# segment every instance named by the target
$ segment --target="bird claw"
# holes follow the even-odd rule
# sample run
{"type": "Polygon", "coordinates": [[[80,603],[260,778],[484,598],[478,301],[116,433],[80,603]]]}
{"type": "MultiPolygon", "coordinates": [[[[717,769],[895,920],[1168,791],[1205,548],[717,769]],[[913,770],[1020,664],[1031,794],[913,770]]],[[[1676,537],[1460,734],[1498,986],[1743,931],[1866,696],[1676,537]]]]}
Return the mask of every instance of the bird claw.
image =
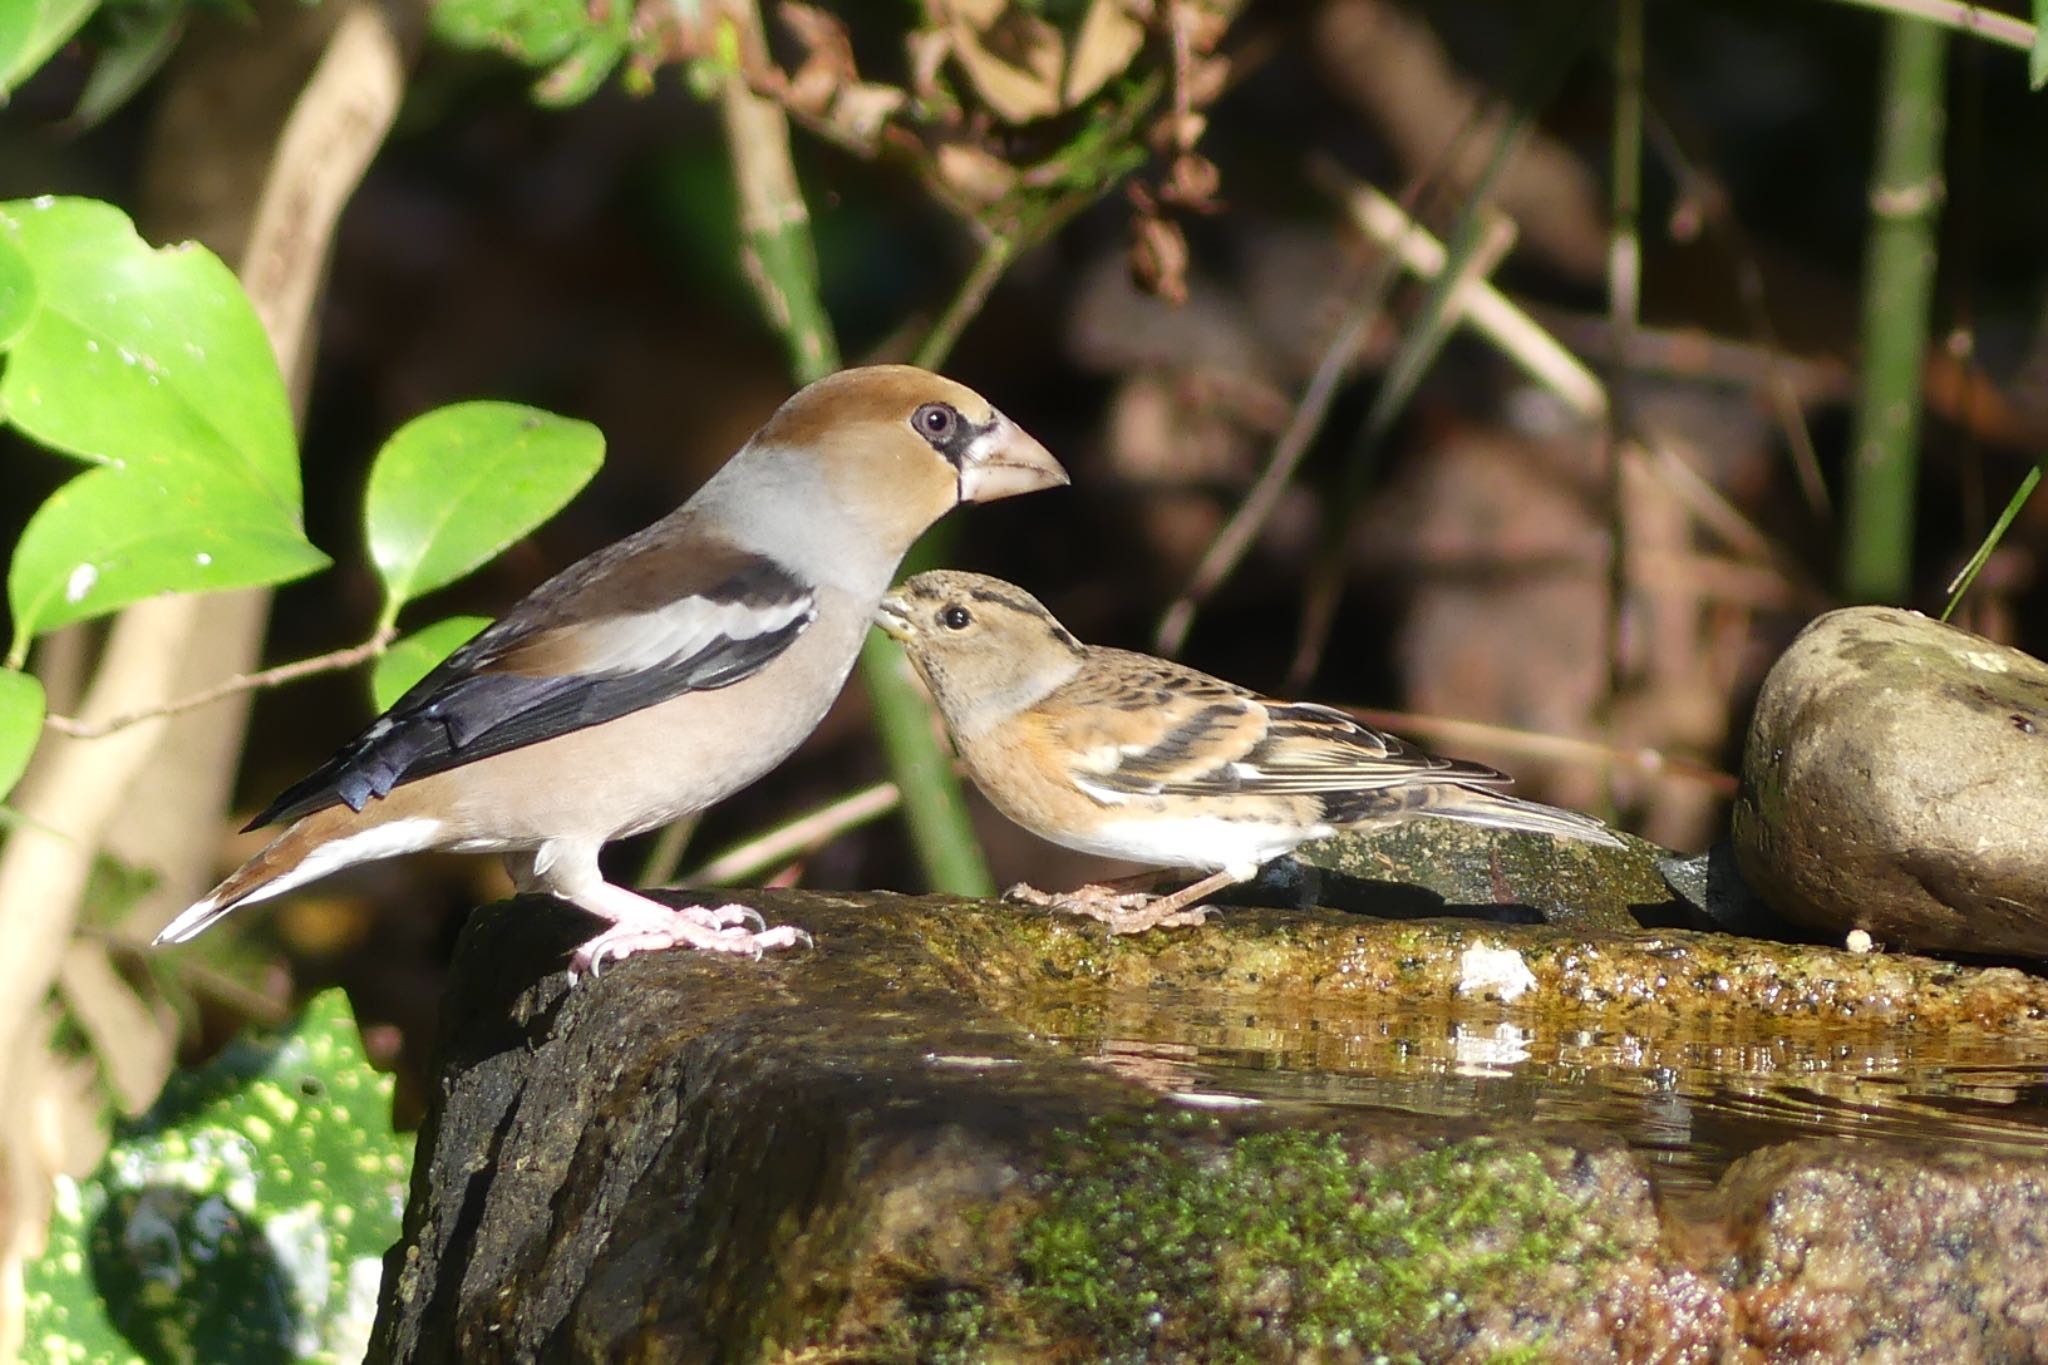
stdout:
{"type": "Polygon", "coordinates": [[[1047,893],[1020,882],[1004,893],[1004,900],[1035,905],[1065,913],[1081,915],[1107,924],[1114,935],[1139,933],[1157,927],[1182,927],[1203,925],[1209,912],[1206,907],[1190,907],[1155,916],[1149,908],[1164,898],[1142,892],[1121,891],[1112,886],[1089,884],[1065,893],[1047,893]]]}
{"type": "Polygon", "coordinates": [[[1142,908],[1157,898],[1142,892],[1124,892],[1108,886],[1089,884],[1068,892],[1047,892],[1020,882],[1003,892],[1003,899],[1010,902],[1026,904],[1084,914],[1099,918],[1102,912],[1142,908]]]}
{"type": "Polygon", "coordinates": [[[713,911],[695,907],[679,909],[667,924],[648,921],[617,923],[579,947],[571,956],[567,974],[571,988],[587,974],[594,979],[601,976],[608,962],[613,964],[640,953],[685,947],[699,951],[746,955],[757,962],[767,950],[794,947],[800,942],[814,948],[815,940],[807,931],[791,926],[767,927],[758,914],[740,906],[726,906],[713,911]],[[744,927],[749,918],[763,925],[758,931],[744,927]]]}

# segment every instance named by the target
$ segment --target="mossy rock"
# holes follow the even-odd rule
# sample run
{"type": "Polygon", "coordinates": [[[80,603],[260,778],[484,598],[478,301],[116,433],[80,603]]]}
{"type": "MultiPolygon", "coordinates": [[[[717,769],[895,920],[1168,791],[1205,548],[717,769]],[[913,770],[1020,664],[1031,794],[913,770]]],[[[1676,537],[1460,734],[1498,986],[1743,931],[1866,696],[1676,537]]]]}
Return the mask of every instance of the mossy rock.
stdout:
{"type": "MultiPolygon", "coordinates": [[[[563,906],[529,899],[484,908],[466,926],[446,1007],[439,1080],[400,1244],[393,1252],[370,1358],[382,1361],[882,1361],[1731,1359],[1770,1332],[1765,1306],[1811,1287],[1778,1250],[1793,1242],[1745,1211],[1703,1229],[1667,1205],[1643,1157],[1615,1135],[1578,1126],[1277,1102],[1242,1105],[1096,1066],[1043,1039],[1044,1020],[1120,1000],[1172,1012],[1194,992],[1247,1009],[1403,999],[1594,1020],[1637,1012],[1697,1020],[1715,1038],[1790,1027],[1788,1008],[1841,1030],[1918,1027],[2015,1029],[2048,1041],[2048,986],[2017,974],[1677,933],[1618,936],[1452,921],[1381,923],[1327,912],[1229,911],[1201,928],[1113,939],[1095,924],[1033,910],[936,898],[746,893],[770,920],[809,928],[819,946],[748,963],[673,952],[633,958],[570,991],[561,967],[588,924],[563,906]],[[1503,999],[1500,954],[1522,964],[1528,980],[1503,999]],[[1464,991],[1484,961],[1486,990],[1464,991]]],[[[2021,1152],[1971,1153],[1940,1189],[1941,1215],[1902,1196],[1888,1216],[1947,1228],[1913,1263],[1930,1266],[1984,1232],[1973,1274],[2025,1276],[2026,1246],[1991,1234],[2048,1212],[2048,1160],[2021,1152]]],[[[1945,1315],[1996,1334],[2015,1330],[2017,1307],[1940,1283],[1897,1328],[1945,1315]]],[[[1832,1141],[1743,1187],[1794,1186],[1831,1162],[1873,1173],[1896,1155],[1832,1141]]],[[[1816,1349],[1854,1359],[1853,1340],[1818,1333],[1816,1349]]]]}

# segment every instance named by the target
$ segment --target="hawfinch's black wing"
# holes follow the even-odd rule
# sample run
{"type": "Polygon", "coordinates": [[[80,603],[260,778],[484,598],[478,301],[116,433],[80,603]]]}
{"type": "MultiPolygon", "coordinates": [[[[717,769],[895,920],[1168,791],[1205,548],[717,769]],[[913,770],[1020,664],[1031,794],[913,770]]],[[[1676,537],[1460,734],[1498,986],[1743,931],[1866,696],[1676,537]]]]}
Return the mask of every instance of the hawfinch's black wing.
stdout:
{"type": "Polygon", "coordinates": [[[671,519],[564,570],[442,663],[326,764],[279,796],[247,828],[294,819],[339,802],[357,811],[402,783],[598,724],[690,692],[725,687],[755,673],[789,646],[816,617],[816,599],[811,589],[774,561],[714,538],[693,535],[671,519]]]}

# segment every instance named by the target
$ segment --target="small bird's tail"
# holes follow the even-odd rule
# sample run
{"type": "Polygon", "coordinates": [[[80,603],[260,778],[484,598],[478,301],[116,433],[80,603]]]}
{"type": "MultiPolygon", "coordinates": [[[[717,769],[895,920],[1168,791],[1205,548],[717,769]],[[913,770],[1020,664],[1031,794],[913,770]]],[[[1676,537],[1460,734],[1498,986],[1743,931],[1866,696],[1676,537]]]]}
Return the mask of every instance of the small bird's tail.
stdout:
{"type": "Polygon", "coordinates": [[[185,943],[241,905],[267,899],[352,864],[433,847],[439,821],[414,818],[368,823],[345,806],[332,806],[298,819],[203,898],[175,917],[155,936],[155,945],[185,943]]]}
{"type": "Polygon", "coordinates": [[[1449,819],[1480,826],[1547,835],[1615,847],[1625,847],[1622,837],[1600,820],[1584,814],[1479,788],[1444,786],[1431,789],[1429,800],[1414,812],[1418,815],[1449,819]]]}

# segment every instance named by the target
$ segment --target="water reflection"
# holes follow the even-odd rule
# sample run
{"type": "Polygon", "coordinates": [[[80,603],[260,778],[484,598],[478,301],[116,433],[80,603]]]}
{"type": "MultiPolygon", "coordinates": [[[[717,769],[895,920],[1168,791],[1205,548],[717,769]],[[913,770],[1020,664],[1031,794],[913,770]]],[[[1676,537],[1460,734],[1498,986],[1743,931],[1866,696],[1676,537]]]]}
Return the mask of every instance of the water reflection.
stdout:
{"type": "Polygon", "coordinates": [[[1215,1106],[1246,1102],[1370,1107],[1446,1116],[1488,1115],[1511,1122],[1573,1121],[1613,1131],[1644,1153],[1667,1193],[1703,1193],[1740,1155],[1793,1138],[1827,1135],[1963,1143],[1993,1151],[2035,1154],[2048,1150],[2048,1058],[2037,1039],[2012,1040],[1959,1033],[1843,1032],[1790,1028],[1775,1038],[1742,1037],[1726,1026],[1672,1026],[1659,1032],[1637,1019],[1613,1030],[1531,1018],[1378,1011],[1331,1000],[1277,1008],[1236,998],[1149,994],[1138,998],[1046,1002],[1010,1011],[1041,1037],[1188,1103],[1215,1106]]]}

